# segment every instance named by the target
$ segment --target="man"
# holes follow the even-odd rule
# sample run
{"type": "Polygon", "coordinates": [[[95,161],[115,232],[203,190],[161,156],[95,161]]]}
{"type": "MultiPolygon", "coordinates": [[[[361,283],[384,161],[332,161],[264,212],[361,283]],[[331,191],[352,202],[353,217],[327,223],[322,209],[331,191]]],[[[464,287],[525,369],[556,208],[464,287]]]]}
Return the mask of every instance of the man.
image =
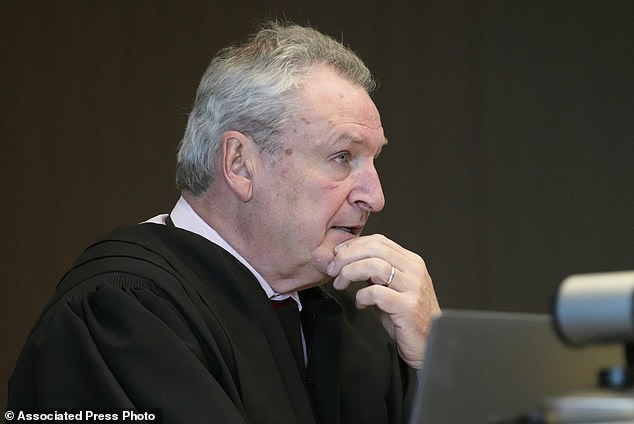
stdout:
{"type": "Polygon", "coordinates": [[[203,76],[178,155],[177,184],[183,195],[169,215],[160,215],[143,224],[117,230],[85,251],[60,283],[53,298],[36,325],[20,357],[10,384],[9,407],[162,408],[166,423],[219,423],[401,422],[404,412],[404,398],[414,370],[421,367],[430,318],[440,310],[423,260],[382,235],[360,236],[370,214],[382,210],[385,200],[374,164],[386,142],[378,111],[367,93],[375,86],[368,70],[356,55],[336,41],[310,28],[269,23],[244,44],[220,50],[203,76]]]}

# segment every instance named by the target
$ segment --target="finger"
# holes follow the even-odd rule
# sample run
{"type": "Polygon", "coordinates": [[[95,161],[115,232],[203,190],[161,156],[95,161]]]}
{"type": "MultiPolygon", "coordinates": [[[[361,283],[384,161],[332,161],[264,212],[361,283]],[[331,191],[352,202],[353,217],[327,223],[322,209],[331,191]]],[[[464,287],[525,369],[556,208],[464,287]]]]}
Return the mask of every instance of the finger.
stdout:
{"type": "Polygon", "coordinates": [[[381,234],[374,234],[349,240],[336,246],[334,250],[336,255],[348,256],[353,257],[358,257],[368,253],[375,255],[382,253],[403,255],[409,259],[416,261],[420,259],[419,255],[406,249],[387,237],[381,234]]]}
{"type": "Polygon", "coordinates": [[[333,260],[329,265],[327,271],[330,276],[334,276],[340,273],[342,267],[352,262],[373,257],[387,257],[397,253],[393,246],[389,243],[396,245],[384,236],[377,234],[369,236],[365,236],[347,241],[338,245],[334,249],[334,256],[333,260]]]}
{"type": "Polygon", "coordinates": [[[346,289],[352,281],[370,281],[374,284],[378,284],[385,285],[391,274],[392,265],[385,261],[379,258],[368,258],[353,262],[344,266],[333,282],[333,288],[340,290],[346,289]]]}
{"type": "Polygon", "coordinates": [[[334,247],[335,255],[344,258],[348,258],[352,260],[360,259],[368,255],[373,256],[388,253],[398,253],[401,248],[398,244],[381,234],[371,234],[373,235],[363,236],[358,238],[352,239],[338,245],[334,247]]]}
{"type": "Polygon", "coordinates": [[[341,269],[349,263],[363,259],[373,257],[379,257],[403,270],[424,263],[420,256],[402,247],[393,241],[380,234],[374,234],[350,240],[335,247],[334,252],[335,253],[333,261],[329,265],[327,271],[329,275],[333,277],[340,273],[341,269]]]}
{"type": "Polygon", "coordinates": [[[390,288],[380,285],[372,285],[358,290],[356,294],[356,305],[360,310],[370,306],[375,306],[382,311],[388,314],[394,314],[401,311],[406,307],[403,302],[407,301],[407,297],[402,296],[400,293],[390,288]]]}

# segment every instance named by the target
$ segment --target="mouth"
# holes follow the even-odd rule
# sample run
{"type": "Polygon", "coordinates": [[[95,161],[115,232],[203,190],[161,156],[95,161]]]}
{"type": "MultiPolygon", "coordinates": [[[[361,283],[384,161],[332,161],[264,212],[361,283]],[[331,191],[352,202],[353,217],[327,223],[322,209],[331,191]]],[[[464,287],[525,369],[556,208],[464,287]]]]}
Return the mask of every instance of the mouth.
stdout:
{"type": "Polygon", "coordinates": [[[361,234],[363,227],[361,226],[333,226],[332,229],[346,233],[356,236],[358,236],[361,234]]]}

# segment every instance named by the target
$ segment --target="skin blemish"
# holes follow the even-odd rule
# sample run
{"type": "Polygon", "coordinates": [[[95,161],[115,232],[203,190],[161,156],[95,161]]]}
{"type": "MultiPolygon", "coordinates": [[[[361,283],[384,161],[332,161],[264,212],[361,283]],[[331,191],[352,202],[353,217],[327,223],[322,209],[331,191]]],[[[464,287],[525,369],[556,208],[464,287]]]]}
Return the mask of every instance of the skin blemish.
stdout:
{"type": "Polygon", "coordinates": [[[293,150],[292,148],[289,148],[285,149],[284,153],[288,156],[292,155],[293,154],[293,150]]]}

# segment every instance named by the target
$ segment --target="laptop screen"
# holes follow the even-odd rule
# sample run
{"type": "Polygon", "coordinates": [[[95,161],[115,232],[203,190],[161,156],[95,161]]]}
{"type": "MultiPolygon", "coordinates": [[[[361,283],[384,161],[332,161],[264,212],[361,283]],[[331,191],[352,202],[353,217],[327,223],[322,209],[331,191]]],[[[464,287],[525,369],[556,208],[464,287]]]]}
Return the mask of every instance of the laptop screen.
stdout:
{"type": "Polygon", "coordinates": [[[597,388],[598,374],[601,368],[623,365],[623,355],[619,345],[583,348],[574,348],[564,345],[554,332],[550,316],[539,314],[475,311],[444,310],[442,314],[434,319],[428,342],[423,369],[419,371],[417,391],[413,401],[409,424],[469,424],[508,422],[537,408],[548,398],[564,395],[572,391],[597,388]]]}

